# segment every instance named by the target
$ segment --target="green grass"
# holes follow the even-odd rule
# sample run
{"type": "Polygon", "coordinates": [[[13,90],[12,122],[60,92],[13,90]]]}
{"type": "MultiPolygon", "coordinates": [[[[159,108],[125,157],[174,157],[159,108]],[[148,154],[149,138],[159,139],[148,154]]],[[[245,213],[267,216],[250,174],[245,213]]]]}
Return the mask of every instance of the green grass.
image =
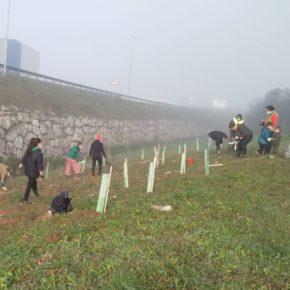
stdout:
{"type": "MultiPolygon", "coordinates": [[[[5,214],[0,215],[0,289],[289,289],[290,285],[290,180],[289,176],[290,162],[281,155],[272,160],[254,157],[253,150],[256,145],[253,141],[249,159],[237,160],[233,154],[227,152],[220,160],[225,166],[210,169],[210,176],[204,176],[202,152],[196,154],[188,143],[189,155],[195,157],[195,166],[187,168],[186,174],[182,176],[178,173],[180,158],[177,153],[177,145],[169,146],[166,165],[157,170],[154,193],[146,194],[148,163],[140,163],[140,150],[117,154],[112,157],[113,173],[107,212],[102,215],[96,214],[95,210],[100,181],[96,178],[90,177],[90,167],[86,169],[85,175],[81,181],[62,179],[63,167],[53,171],[49,179],[40,184],[41,197],[37,200],[32,195],[32,204],[28,206],[19,206],[18,202],[25,187],[26,178],[22,177],[15,179],[9,183],[10,193],[0,197],[0,212],[7,210],[5,214]],[[74,211],[68,214],[55,216],[47,221],[42,220],[53,195],[65,187],[69,188],[73,198],[74,211]],[[128,157],[130,189],[125,190],[123,186],[122,171],[122,160],[128,157]],[[155,211],[150,208],[153,204],[172,205],[173,210],[167,213],[155,211]]],[[[153,156],[153,148],[146,148],[145,159],[150,161],[153,156]]],[[[284,152],[290,140],[285,138],[280,151],[284,152]]],[[[210,157],[211,164],[216,161],[214,151],[210,157]]]]}

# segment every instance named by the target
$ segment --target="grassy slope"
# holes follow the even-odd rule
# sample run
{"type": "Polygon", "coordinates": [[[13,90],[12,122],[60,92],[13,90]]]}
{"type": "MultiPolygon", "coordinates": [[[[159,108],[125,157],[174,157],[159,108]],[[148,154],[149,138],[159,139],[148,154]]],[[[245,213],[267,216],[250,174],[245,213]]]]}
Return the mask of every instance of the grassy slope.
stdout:
{"type": "Polygon", "coordinates": [[[182,120],[189,121],[198,121],[199,125],[201,126],[209,123],[208,118],[209,114],[213,121],[212,124],[217,124],[219,121],[221,125],[225,120],[227,124],[231,116],[229,113],[221,112],[214,112],[209,110],[191,109],[168,105],[154,105],[137,103],[107,96],[98,95],[72,88],[62,87],[48,83],[32,80],[24,79],[16,77],[6,77],[0,76],[0,100],[1,104],[18,106],[35,110],[35,109],[47,111],[48,110],[61,114],[80,116],[87,116],[96,118],[113,119],[139,120],[158,119],[182,120]]]}
{"type": "MultiPolygon", "coordinates": [[[[203,176],[202,153],[193,153],[188,143],[189,155],[194,156],[196,163],[194,167],[188,168],[186,175],[181,176],[175,171],[179,169],[179,157],[176,153],[176,148],[169,148],[166,165],[158,169],[155,185],[155,193],[145,194],[148,164],[138,163],[140,152],[127,152],[113,157],[113,174],[107,213],[103,215],[96,215],[95,209],[100,180],[90,177],[90,168],[86,171],[83,180],[62,180],[63,171],[55,171],[51,177],[40,185],[41,197],[28,206],[19,206],[18,202],[25,187],[25,177],[20,177],[12,181],[9,185],[12,189],[11,193],[0,196],[0,288],[15,289],[290,289],[290,246],[289,242],[290,228],[289,214],[290,210],[290,181],[289,177],[290,161],[278,156],[273,160],[251,156],[246,160],[238,160],[231,154],[225,154],[222,159],[224,166],[220,168],[212,168],[210,177],[203,176]],[[75,211],[65,215],[56,216],[46,221],[42,220],[53,195],[66,187],[71,191],[75,211]],[[125,156],[129,158],[129,190],[124,190],[122,178],[122,161],[125,156]],[[149,209],[152,204],[169,204],[173,206],[173,212],[163,213],[149,209]]],[[[152,158],[153,151],[148,149],[145,154],[148,159],[152,158]]],[[[285,147],[289,140],[281,147],[281,152],[285,152],[285,147]]],[[[212,152],[211,161],[216,161],[212,152]]]]}

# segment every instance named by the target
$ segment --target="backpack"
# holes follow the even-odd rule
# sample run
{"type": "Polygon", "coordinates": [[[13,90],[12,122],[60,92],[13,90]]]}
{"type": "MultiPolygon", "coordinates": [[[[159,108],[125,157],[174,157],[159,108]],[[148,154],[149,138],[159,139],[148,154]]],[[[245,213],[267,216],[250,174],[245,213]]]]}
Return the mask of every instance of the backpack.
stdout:
{"type": "Polygon", "coordinates": [[[71,198],[69,198],[69,193],[65,191],[65,192],[58,193],[53,199],[50,206],[49,211],[53,214],[57,213],[61,213],[68,212],[73,210],[71,203],[71,198]]]}

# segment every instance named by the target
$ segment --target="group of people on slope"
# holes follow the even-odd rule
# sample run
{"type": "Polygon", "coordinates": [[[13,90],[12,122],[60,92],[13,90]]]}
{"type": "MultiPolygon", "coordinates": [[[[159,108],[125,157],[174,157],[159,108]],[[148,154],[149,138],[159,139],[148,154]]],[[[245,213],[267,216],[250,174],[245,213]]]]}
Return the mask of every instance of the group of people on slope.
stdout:
{"type": "MultiPolygon", "coordinates": [[[[98,162],[98,176],[100,176],[102,171],[103,162],[103,158],[101,157],[107,158],[102,141],[102,135],[97,134],[99,135],[96,135],[95,141],[92,142],[89,153],[89,157],[91,157],[92,163],[92,176],[95,176],[96,166],[96,162],[98,162]]],[[[77,178],[80,176],[81,172],[80,162],[81,160],[80,155],[80,151],[83,145],[83,143],[81,142],[77,142],[77,144],[71,147],[66,157],[65,177],[67,178],[70,176],[71,170],[72,168],[77,178]]]]}
{"type": "MultiPolygon", "coordinates": [[[[247,156],[247,146],[251,141],[253,137],[253,133],[245,124],[245,122],[241,114],[239,114],[231,120],[229,125],[230,131],[230,138],[229,136],[230,141],[229,143],[230,145],[234,145],[236,146],[237,156],[241,158],[246,158],[247,156]]],[[[220,149],[222,145],[224,140],[228,138],[227,134],[223,132],[219,131],[213,131],[208,134],[209,138],[208,149],[213,141],[211,140],[215,141],[218,155],[221,153],[220,149]]]]}
{"type": "MultiPolygon", "coordinates": [[[[31,190],[37,198],[39,195],[37,184],[37,179],[44,179],[43,170],[43,155],[42,150],[43,146],[40,138],[32,138],[29,143],[24,155],[18,168],[24,167],[24,172],[28,179],[28,180],[24,196],[21,202],[25,204],[29,203],[29,197],[31,190]]],[[[69,177],[71,172],[71,168],[72,168],[77,177],[80,175],[80,150],[82,146],[82,142],[77,142],[76,145],[71,147],[66,157],[65,177],[69,177]]],[[[89,155],[92,160],[92,176],[95,176],[96,161],[98,161],[99,168],[98,169],[98,174],[100,177],[102,170],[102,156],[106,157],[103,144],[101,135],[97,135],[95,141],[91,145],[89,155]]],[[[5,186],[5,179],[2,180],[2,176],[5,176],[5,172],[1,175],[2,189],[7,190],[5,186]]],[[[0,171],[5,169],[7,174],[7,169],[0,167],[0,171]]]]}
{"type": "MultiPolygon", "coordinates": [[[[269,158],[273,158],[273,154],[277,154],[281,139],[281,130],[279,126],[279,116],[275,109],[272,105],[266,107],[267,118],[261,122],[262,129],[257,141],[258,141],[259,147],[255,152],[257,156],[261,156],[267,153],[269,158]]],[[[229,144],[236,147],[237,155],[240,158],[247,158],[247,146],[253,138],[253,133],[251,129],[246,125],[244,120],[241,114],[239,114],[231,120],[229,125],[230,131],[230,140],[229,144]]],[[[219,131],[213,131],[208,134],[209,140],[208,147],[210,147],[212,140],[215,141],[218,155],[220,154],[220,149],[222,145],[224,139],[228,139],[228,135],[223,132],[219,131]]]]}

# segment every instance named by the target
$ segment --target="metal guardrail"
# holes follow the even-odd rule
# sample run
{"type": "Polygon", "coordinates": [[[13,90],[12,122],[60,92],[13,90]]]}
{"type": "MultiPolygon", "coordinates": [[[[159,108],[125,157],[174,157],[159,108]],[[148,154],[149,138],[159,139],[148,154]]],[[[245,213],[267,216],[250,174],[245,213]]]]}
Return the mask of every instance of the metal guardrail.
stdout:
{"type": "MultiPolygon", "coordinates": [[[[176,106],[172,104],[155,101],[129,96],[124,94],[120,94],[105,90],[99,89],[92,87],[80,84],[59,79],[45,75],[36,73],[29,71],[9,66],[6,66],[6,73],[12,75],[16,75],[25,78],[37,80],[52,83],[57,85],[62,86],[70,87],[101,95],[120,98],[124,100],[142,103],[152,104],[157,105],[155,104],[170,106],[176,106]]],[[[4,70],[4,65],[0,63],[0,68],[3,73],[4,70]]]]}

